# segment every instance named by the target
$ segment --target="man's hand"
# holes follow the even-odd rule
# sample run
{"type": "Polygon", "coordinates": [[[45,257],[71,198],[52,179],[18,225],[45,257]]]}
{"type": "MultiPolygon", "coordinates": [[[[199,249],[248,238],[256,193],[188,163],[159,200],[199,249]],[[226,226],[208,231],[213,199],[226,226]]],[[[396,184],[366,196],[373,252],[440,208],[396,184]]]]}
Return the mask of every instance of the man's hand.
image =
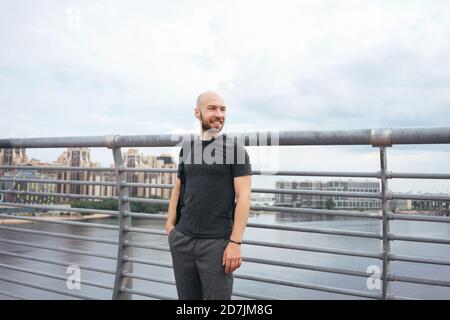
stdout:
{"type": "Polygon", "coordinates": [[[166,231],[167,235],[170,235],[170,233],[174,227],[174,225],[172,224],[166,224],[166,231]]]}
{"type": "Polygon", "coordinates": [[[241,246],[237,244],[230,242],[227,246],[224,252],[223,259],[223,264],[225,267],[225,273],[228,273],[233,272],[241,266],[242,262],[241,250],[241,246]]]}

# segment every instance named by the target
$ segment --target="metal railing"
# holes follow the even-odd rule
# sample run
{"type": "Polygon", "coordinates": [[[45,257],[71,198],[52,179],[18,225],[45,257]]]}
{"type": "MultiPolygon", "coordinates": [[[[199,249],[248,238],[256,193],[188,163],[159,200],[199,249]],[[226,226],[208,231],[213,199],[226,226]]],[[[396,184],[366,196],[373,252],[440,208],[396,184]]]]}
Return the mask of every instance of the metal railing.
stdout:
{"type": "MultiPolygon", "coordinates": [[[[82,269],[114,276],[114,283],[110,285],[84,280],[83,284],[112,291],[111,299],[132,299],[132,294],[155,299],[173,299],[164,295],[133,289],[133,279],[173,285],[174,281],[133,272],[133,264],[170,268],[172,264],[134,256],[133,248],[148,249],[169,252],[169,247],[134,241],[133,233],[165,235],[163,230],[132,227],[132,218],[142,218],[165,220],[167,215],[132,212],[130,203],[168,204],[168,200],[132,197],[129,188],[151,188],[172,189],[172,184],[131,183],[127,181],[127,172],[176,173],[176,169],[153,169],[126,168],[123,163],[121,147],[171,147],[179,144],[183,138],[174,139],[172,135],[152,135],[112,136],[20,139],[0,139],[0,149],[19,148],[104,147],[112,149],[114,168],[98,168],[49,166],[21,166],[1,165],[0,170],[83,171],[103,171],[115,173],[116,182],[109,182],[0,177],[0,185],[4,182],[28,182],[46,184],[82,185],[115,187],[118,196],[100,196],[47,192],[37,192],[13,190],[0,190],[0,206],[49,211],[53,210],[83,214],[100,213],[118,217],[118,224],[114,225],[1,214],[0,218],[23,220],[35,222],[112,230],[117,232],[116,240],[0,225],[0,231],[20,232],[24,234],[84,241],[112,245],[116,247],[116,255],[32,243],[0,237],[0,243],[106,259],[115,262],[115,269],[110,269],[2,250],[0,255],[61,266],[77,265],[82,269]],[[118,210],[71,208],[62,206],[31,204],[5,201],[8,194],[19,195],[35,195],[69,199],[113,200],[118,202],[118,210]]],[[[397,144],[450,144],[450,127],[433,128],[399,128],[331,131],[286,131],[277,133],[279,146],[330,145],[367,145],[379,148],[380,170],[376,172],[278,171],[270,172],[254,170],[252,175],[258,175],[374,178],[381,180],[381,192],[357,192],[253,188],[252,193],[286,194],[332,196],[373,199],[381,199],[382,207],[380,212],[357,212],[349,210],[334,210],[273,206],[252,206],[250,210],[292,213],[298,215],[315,215],[373,219],[382,222],[381,232],[366,232],[261,223],[248,223],[246,227],[306,233],[372,239],[380,240],[382,247],[382,252],[371,252],[250,240],[245,240],[243,244],[269,248],[284,249],[362,258],[378,259],[382,265],[380,279],[382,283],[381,293],[377,293],[253,275],[236,272],[234,278],[256,282],[373,299],[404,299],[391,293],[390,285],[393,281],[445,287],[450,287],[450,281],[417,278],[398,275],[391,272],[391,261],[397,261],[446,266],[450,266],[450,260],[399,255],[391,253],[390,243],[397,240],[450,245],[450,239],[393,234],[390,230],[390,220],[399,220],[450,223],[449,217],[402,214],[395,214],[389,211],[389,199],[411,199],[441,201],[450,201],[450,196],[392,193],[388,191],[388,179],[450,179],[450,174],[406,173],[395,173],[387,171],[387,148],[397,144]]],[[[243,261],[259,264],[365,278],[374,275],[368,272],[259,258],[244,257],[243,261]]],[[[0,275],[0,281],[81,299],[93,299],[97,298],[0,275]]],[[[66,277],[0,262],[0,268],[66,281],[66,277]]],[[[253,293],[235,291],[233,295],[240,298],[261,299],[276,298],[253,293]]],[[[0,289],[0,295],[20,299],[25,298],[0,289]]],[[[238,133],[245,145],[249,145],[248,133],[238,133]]],[[[271,132],[253,133],[258,137],[271,137],[271,132]]]]}

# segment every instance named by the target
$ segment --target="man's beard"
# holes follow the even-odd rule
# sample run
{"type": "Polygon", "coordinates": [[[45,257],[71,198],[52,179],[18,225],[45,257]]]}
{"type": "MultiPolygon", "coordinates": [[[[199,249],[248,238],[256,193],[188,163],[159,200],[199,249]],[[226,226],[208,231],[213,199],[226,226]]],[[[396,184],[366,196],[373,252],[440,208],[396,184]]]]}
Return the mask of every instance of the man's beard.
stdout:
{"type": "Polygon", "coordinates": [[[200,117],[202,129],[203,131],[207,131],[213,133],[217,133],[221,131],[223,127],[224,122],[222,123],[220,129],[212,127],[212,124],[209,122],[204,120],[202,115],[200,112],[200,117]]]}

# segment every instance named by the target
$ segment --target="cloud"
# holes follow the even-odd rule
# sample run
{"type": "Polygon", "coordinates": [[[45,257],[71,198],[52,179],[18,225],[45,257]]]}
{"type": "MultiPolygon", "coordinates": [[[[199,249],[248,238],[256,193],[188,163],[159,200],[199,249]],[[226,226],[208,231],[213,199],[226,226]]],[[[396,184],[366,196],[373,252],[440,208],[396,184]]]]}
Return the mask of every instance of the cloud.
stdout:
{"type": "MultiPolygon", "coordinates": [[[[38,6],[27,2],[2,1],[0,15],[0,138],[17,137],[161,133],[183,130],[196,131],[193,111],[196,95],[210,88],[222,93],[230,108],[226,128],[231,131],[246,128],[281,130],[311,130],[383,127],[447,126],[450,118],[450,59],[450,4],[446,1],[413,2],[409,1],[389,1],[363,2],[350,0],[338,1],[229,1],[225,2],[193,1],[151,2],[150,1],[41,1],[38,6]]],[[[439,146],[432,150],[448,152],[448,148],[439,146]]],[[[358,153],[360,149],[354,148],[347,152],[358,153]]]]}

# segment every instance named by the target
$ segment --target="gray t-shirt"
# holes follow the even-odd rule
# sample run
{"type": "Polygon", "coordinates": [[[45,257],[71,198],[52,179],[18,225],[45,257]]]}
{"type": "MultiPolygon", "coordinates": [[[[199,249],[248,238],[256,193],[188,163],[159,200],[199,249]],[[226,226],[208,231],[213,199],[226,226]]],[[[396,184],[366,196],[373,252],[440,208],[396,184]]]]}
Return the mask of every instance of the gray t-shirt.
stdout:
{"type": "Polygon", "coordinates": [[[182,169],[184,168],[185,180],[184,204],[181,210],[181,218],[176,228],[187,235],[197,238],[229,238],[232,232],[235,204],[234,177],[252,175],[250,160],[244,146],[233,139],[223,134],[209,140],[202,140],[197,137],[191,142],[184,143],[180,153],[180,159],[179,163],[184,162],[184,167],[179,164],[177,177],[180,178],[182,169]]]}

